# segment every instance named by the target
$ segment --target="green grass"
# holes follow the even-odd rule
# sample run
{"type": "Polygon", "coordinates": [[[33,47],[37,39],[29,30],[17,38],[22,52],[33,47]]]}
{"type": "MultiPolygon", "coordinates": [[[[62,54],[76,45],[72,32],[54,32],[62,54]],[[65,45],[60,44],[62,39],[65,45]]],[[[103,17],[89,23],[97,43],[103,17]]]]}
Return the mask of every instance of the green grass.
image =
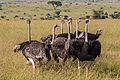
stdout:
{"type": "MultiPolygon", "coordinates": [[[[54,60],[53,59],[47,64],[43,64],[39,70],[38,65],[36,63],[37,67],[36,71],[37,72],[33,73],[32,68],[32,66],[30,66],[26,65],[26,60],[22,54],[21,52],[15,53],[13,51],[13,47],[17,44],[27,40],[27,25],[26,21],[22,20],[12,20],[8,21],[4,20],[1,20],[0,23],[0,80],[85,80],[85,66],[86,62],[82,63],[81,62],[82,67],[81,69],[81,73],[80,77],[78,76],[77,61],[73,62],[69,59],[64,66],[62,70],[62,68],[61,62],[60,64],[56,66],[56,64],[54,60]]],[[[107,20],[90,20],[89,25],[88,31],[91,33],[96,33],[97,29],[99,29],[99,28],[103,30],[103,32],[99,39],[101,43],[102,47],[102,49],[101,56],[97,58],[96,59],[93,63],[92,61],[91,64],[89,71],[88,80],[120,80],[120,39],[119,34],[120,30],[119,25],[120,27],[120,20],[114,19],[116,20],[109,19],[105,19],[107,20]]],[[[45,21],[37,20],[32,20],[31,26],[32,38],[32,39],[40,41],[40,38],[45,35],[50,34],[52,31],[52,25],[56,23],[56,24],[60,25],[60,20],[43,20],[45,21]]],[[[84,21],[82,21],[79,26],[80,26],[79,30],[84,31],[84,21]]],[[[65,23],[64,28],[64,32],[67,32],[67,28],[65,23]]],[[[57,28],[56,32],[57,34],[60,33],[60,28],[57,28]]],[[[75,32],[75,21],[73,21],[73,28],[75,32]]]]}

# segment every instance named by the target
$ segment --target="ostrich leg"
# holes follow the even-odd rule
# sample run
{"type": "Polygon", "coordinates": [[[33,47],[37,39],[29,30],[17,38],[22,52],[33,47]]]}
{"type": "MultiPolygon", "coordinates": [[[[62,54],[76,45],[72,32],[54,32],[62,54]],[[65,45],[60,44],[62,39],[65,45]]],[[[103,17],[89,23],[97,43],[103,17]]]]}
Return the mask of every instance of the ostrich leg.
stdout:
{"type": "Polygon", "coordinates": [[[86,80],[87,80],[88,74],[90,64],[89,60],[86,65],[86,80]]]}
{"type": "Polygon", "coordinates": [[[78,74],[80,77],[80,71],[81,67],[79,59],[78,61],[78,68],[79,72],[78,74]]]}
{"type": "Polygon", "coordinates": [[[32,64],[33,68],[33,71],[35,71],[35,64],[32,58],[29,58],[29,60],[32,64]]]}

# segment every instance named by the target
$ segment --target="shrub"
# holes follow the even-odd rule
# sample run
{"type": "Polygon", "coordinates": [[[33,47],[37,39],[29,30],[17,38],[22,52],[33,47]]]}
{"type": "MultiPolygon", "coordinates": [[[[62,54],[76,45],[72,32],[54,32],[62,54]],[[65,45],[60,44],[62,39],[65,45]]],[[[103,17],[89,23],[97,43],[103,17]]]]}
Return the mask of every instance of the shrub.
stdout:
{"type": "Polygon", "coordinates": [[[36,14],[33,16],[38,16],[36,14]]]}
{"type": "Polygon", "coordinates": [[[9,19],[5,19],[8,21],[9,21],[9,19]]]}
{"type": "Polygon", "coordinates": [[[91,16],[86,16],[87,19],[91,18],[89,17],[91,16]]]}
{"type": "Polygon", "coordinates": [[[24,17],[21,17],[20,20],[25,20],[24,17]]]}
{"type": "Polygon", "coordinates": [[[2,19],[6,18],[6,16],[1,16],[2,19]]]}
{"type": "Polygon", "coordinates": [[[20,16],[16,15],[13,17],[16,18],[20,16]]]}
{"type": "Polygon", "coordinates": [[[64,19],[68,19],[68,16],[66,15],[65,14],[64,19]]]}
{"type": "Polygon", "coordinates": [[[44,17],[40,17],[41,20],[45,20],[45,18],[44,17]]]}
{"type": "Polygon", "coordinates": [[[120,19],[120,12],[116,11],[114,11],[114,13],[110,15],[113,19],[120,19]]]}
{"type": "Polygon", "coordinates": [[[85,17],[81,17],[78,19],[87,19],[85,17]]]}

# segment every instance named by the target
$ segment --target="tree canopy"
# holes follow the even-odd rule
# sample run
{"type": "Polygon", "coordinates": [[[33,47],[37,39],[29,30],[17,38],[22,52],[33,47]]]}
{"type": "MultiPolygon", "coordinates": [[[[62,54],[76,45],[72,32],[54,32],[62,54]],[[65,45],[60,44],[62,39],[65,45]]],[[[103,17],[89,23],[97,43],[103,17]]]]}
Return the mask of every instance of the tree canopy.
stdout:
{"type": "Polygon", "coordinates": [[[59,1],[48,1],[47,4],[52,4],[52,5],[54,9],[55,11],[57,7],[62,6],[62,3],[59,1]]]}

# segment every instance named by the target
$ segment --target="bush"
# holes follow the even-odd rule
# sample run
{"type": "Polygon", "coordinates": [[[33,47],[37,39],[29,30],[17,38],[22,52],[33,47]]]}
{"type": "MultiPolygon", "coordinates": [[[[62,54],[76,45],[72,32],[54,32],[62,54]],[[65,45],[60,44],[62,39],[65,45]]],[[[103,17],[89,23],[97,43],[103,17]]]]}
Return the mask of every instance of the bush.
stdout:
{"type": "Polygon", "coordinates": [[[24,17],[21,17],[20,20],[25,20],[24,17]]]}
{"type": "Polygon", "coordinates": [[[45,18],[43,17],[39,18],[42,20],[45,20],[45,18]]]}
{"type": "Polygon", "coordinates": [[[70,12],[70,10],[64,10],[64,12],[70,12]]]}
{"type": "Polygon", "coordinates": [[[9,19],[5,19],[8,21],[9,21],[9,19]]]}
{"type": "Polygon", "coordinates": [[[58,17],[60,15],[61,11],[56,11],[55,13],[58,17]]]}
{"type": "Polygon", "coordinates": [[[16,15],[13,17],[16,18],[20,16],[16,15]]]}
{"type": "Polygon", "coordinates": [[[81,17],[78,19],[87,19],[85,17],[81,17]]]}
{"type": "Polygon", "coordinates": [[[91,18],[89,17],[91,16],[86,16],[87,19],[91,18]]]}
{"type": "Polygon", "coordinates": [[[1,16],[2,19],[6,18],[6,16],[1,16]]]}
{"type": "Polygon", "coordinates": [[[33,16],[38,16],[36,14],[33,16]]]}
{"type": "Polygon", "coordinates": [[[68,16],[66,15],[65,14],[64,19],[68,19],[68,16]]]}
{"type": "Polygon", "coordinates": [[[89,5],[91,5],[91,3],[86,4],[89,5]]]}
{"type": "Polygon", "coordinates": [[[102,16],[102,19],[105,19],[106,17],[107,16],[102,16]]]}
{"type": "Polygon", "coordinates": [[[108,18],[108,13],[106,11],[105,14],[103,10],[93,10],[93,19],[103,19],[108,18]]]}
{"type": "Polygon", "coordinates": [[[120,19],[120,12],[114,11],[114,13],[110,15],[113,19],[120,19]]]}

